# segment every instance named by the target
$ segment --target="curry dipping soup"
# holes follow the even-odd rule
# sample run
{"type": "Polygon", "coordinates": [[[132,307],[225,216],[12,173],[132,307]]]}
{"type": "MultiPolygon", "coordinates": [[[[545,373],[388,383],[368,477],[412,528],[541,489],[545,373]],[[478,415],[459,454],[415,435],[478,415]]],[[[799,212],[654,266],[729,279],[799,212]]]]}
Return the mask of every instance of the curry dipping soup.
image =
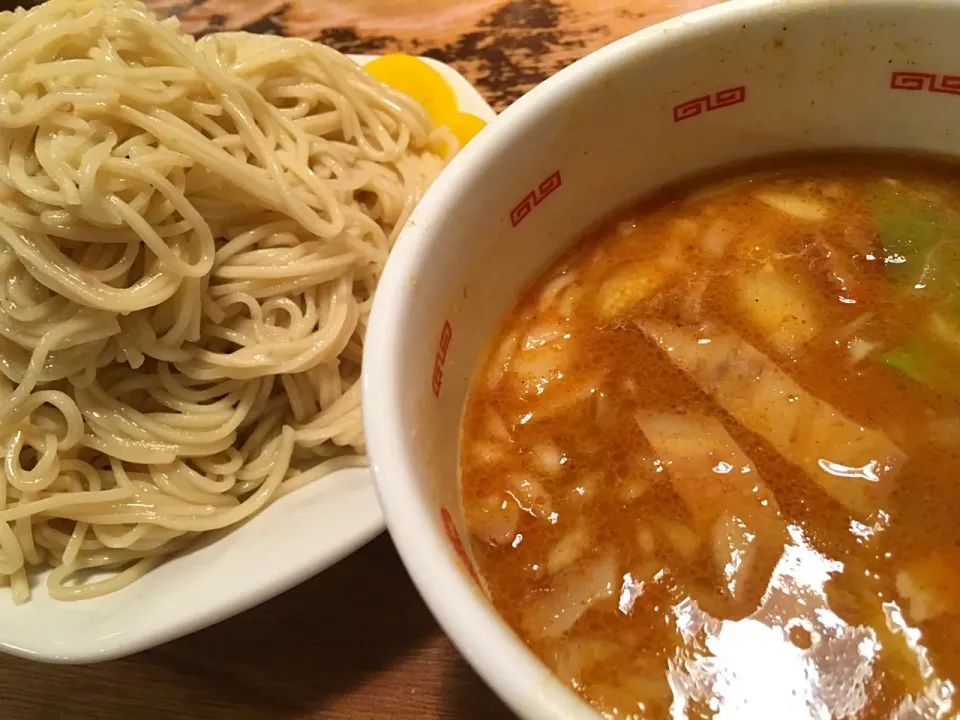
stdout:
{"type": "Polygon", "coordinates": [[[918,157],[837,155],[777,162],[777,172],[755,169],[672,189],[621,214],[575,245],[527,289],[503,320],[473,381],[463,423],[460,463],[463,507],[478,570],[497,610],[545,663],[608,718],[930,718],[955,716],[960,672],[960,498],[956,475],[960,437],[960,174],[956,165],[918,157]]]}

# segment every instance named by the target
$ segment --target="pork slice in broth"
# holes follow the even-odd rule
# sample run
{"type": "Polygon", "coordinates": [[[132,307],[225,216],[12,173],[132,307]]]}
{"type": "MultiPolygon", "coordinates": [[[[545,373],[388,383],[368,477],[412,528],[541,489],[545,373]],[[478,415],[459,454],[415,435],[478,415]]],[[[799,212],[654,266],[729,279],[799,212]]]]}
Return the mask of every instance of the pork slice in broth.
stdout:
{"type": "Polygon", "coordinates": [[[537,639],[556,639],[567,633],[594,603],[610,597],[615,593],[619,586],[618,566],[613,553],[606,553],[583,561],[555,577],[545,592],[529,599],[526,603],[523,624],[527,632],[537,639]]]}
{"type": "Polygon", "coordinates": [[[897,574],[897,587],[900,597],[906,602],[909,617],[915,622],[920,623],[939,616],[949,614],[960,614],[960,547],[949,547],[912,561],[897,574]]]}
{"type": "Polygon", "coordinates": [[[765,485],[749,459],[717,419],[702,415],[682,414],[641,415],[637,417],[640,428],[658,456],[674,489],[688,508],[695,528],[710,544],[716,568],[722,578],[724,595],[731,599],[741,613],[748,614],[755,609],[765,590],[771,573],[780,557],[787,538],[786,529],[773,494],[765,485]]]}
{"type": "Polygon", "coordinates": [[[674,364],[683,371],[736,420],[769,442],[785,459],[799,467],[826,492],[856,516],[866,517],[883,507],[890,495],[894,479],[906,463],[906,456],[883,431],[864,427],[846,417],[837,409],[806,391],[772,360],[729,329],[680,326],[658,320],[643,319],[636,322],[645,335],[660,346],[674,364]]]}

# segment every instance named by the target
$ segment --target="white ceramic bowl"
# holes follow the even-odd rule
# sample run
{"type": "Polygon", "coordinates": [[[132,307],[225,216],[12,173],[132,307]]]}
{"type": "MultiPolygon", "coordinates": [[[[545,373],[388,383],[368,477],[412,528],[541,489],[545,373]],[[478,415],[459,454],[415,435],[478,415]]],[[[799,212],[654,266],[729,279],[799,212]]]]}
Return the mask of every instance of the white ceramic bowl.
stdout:
{"type": "MultiPolygon", "coordinates": [[[[286,590],[330,566],[383,531],[383,519],[368,468],[344,469],[276,502],[251,521],[217,541],[172,559],[129,587],[111,595],[79,602],[59,602],[49,598],[41,581],[34,588],[32,601],[23,606],[15,607],[8,591],[0,587],[0,651],[47,662],[80,663],[108,660],[151,647],[230,617],[286,590]]],[[[435,61],[427,61],[441,73],[456,93],[460,108],[489,120],[496,116],[476,90],[453,69],[435,61]]],[[[374,58],[367,56],[352,56],[361,65],[374,58]]]]}
{"type": "Polygon", "coordinates": [[[960,155],[960,3],[901,0],[748,0],[721,4],[639,32],[577,62],[526,95],[483,132],[453,162],[414,213],[391,258],[377,294],[368,335],[364,374],[364,417],[379,495],[393,539],[417,587],[448,634],[493,689],[523,718],[596,718],[592,710],[550,674],[495,612],[472,575],[471,559],[461,516],[458,480],[459,427],[471,376],[497,321],[529,280],[586,229],[630,201],[679,178],[740,160],[784,152],[834,148],[905,148],[960,155]]]}

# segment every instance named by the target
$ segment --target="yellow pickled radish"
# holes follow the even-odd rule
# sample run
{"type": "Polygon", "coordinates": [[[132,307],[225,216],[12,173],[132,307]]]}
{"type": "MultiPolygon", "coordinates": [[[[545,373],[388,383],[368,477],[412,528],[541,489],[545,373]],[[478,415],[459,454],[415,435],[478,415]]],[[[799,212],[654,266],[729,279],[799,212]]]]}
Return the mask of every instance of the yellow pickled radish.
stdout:
{"type": "Polygon", "coordinates": [[[485,127],[486,122],[477,116],[463,112],[458,112],[443,119],[440,124],[447,126],[460,142],[461,146],[465,145],[468,142],[485,127]]]}
{"type": "Polygon", "coordinates": [[[404,54],[390,54],[378,58],[363,66],[366,71],[385,84],[404,93],[420,103],[436,125],[442,124],[439,118],[457,113],[457,101],[454,91],[434,68],[416,57],[404,54]]]}
{"type": "MultiPolygon", "coordinates": [[[[446,127],[456,139],[458,147],[462,148],[486,125],[485,121],[471,114],[458,111],[443,117],[435,124],[439,126],[446,127]]],[[[448,134],[432,139],[428,147],[432,151],[444,157],[454,150],[449,145],[448,134]]]]}
{"type": "MultiPolygon", "coordinates": [[[[399,53],[382,56],[365,65],[365,70],[383,83],[408,95],[423,106],[435,126],[446,126],[457,139],[461,147],[476,135],[487,123],[475,115],[459,111],[456,95],[440,73],[420,58],[399,53]]],[[[447,149],[444,143],[436,141],[430,146],[433,151],[445,154],[447,149]]]]}

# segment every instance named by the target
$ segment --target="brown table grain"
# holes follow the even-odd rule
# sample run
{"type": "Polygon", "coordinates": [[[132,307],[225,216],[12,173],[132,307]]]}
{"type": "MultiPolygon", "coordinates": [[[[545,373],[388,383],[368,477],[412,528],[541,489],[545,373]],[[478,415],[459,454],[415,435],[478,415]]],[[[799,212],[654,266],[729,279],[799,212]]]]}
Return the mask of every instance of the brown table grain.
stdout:
{"type": "MultiPolygon", "coordinates": [[[[484,685],[438,628],[409,580],[386,533],[346,560],[284,595],[214,627],[129,658],[98,665],[77,667],[48,666],[0,655],[0,720],[328,720],[432,720],[436,719],[489,720],[512,716],[484,685]]],[[[223,29],[295,35],[320,40],[348,53],[406,52],[431,56],[457,67],[499,111],[559,69],[596,48],[647,25],[710,4],[712,0],[336,0],[146,0],[158,14],[179,16],[184,30],[197,34],[223,29]]]]}

